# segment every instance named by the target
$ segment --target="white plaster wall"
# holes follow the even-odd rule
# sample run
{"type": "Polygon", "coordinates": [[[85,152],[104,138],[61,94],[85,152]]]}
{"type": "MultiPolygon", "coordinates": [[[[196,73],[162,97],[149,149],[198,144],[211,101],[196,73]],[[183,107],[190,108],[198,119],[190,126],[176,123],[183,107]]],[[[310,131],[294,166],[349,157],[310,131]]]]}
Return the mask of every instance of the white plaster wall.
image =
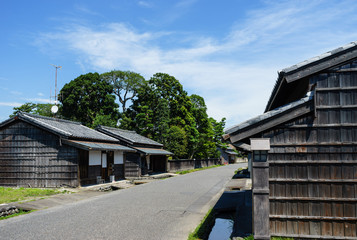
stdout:
{"type": "Polygon", "coordinates": [[[101,151],[89,151],[89,164],[90,166],[97,165],[101,165],[101,151]]]}
{"type": "Polygon", "coordinates": [[[124,164],[123,152],[121,151],[115,151],[114,154],[114,164],[124,164]]]}
{"type": "Polygon", "coordinates": [[[102,153],[102,168],[107,168],[107,154],[106,153],[102,153]]]}

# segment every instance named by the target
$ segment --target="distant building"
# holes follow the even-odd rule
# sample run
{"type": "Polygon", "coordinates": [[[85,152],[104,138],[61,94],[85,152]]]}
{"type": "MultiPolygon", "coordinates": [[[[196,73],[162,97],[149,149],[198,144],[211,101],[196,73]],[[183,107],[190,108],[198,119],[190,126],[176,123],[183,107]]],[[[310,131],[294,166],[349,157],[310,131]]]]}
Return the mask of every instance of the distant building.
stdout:
{"type": "Polygon", "coordinates": [[[235,163],[238,155],[234,150],[235,150],[234,146],[229,146],[225,149],[222,148],[218,148],[221,154],[221,160],[222,164],[224,164],[235,163]]]}
{"type": "Polygon", "coordinates": [[[118,140],[121,144],[136,150],[136,153],[128,153],[125,161],[126,171],[126,177],[137,177],[151,173],[156,172],[167,172],[167,166],[168,156],[173,154],[172,153],[164,149],[162,144],[145,137],[138,134],[134,131],[130,131],[117,128],[113,128],[104,126],[98,126],[96,130],[118,140]]]}
{"type": "MultiPolygon", "coordinates": [[[[269,167],[267,183],[259,183],[263,186],[268,186],[268,189],[259,188],[253,189],[253,195],[268,196],[267,215],[254,215],[254,219],[265,222],[264,216],[268,216],[267,226],[261,227],[270,229],[270,235],[259,236],[260,232],[255,233],[254,239],[267,239],[271,236],[291,237],[297,239],[357,239],[357,41],[352,43],[290,67],[279,72],[278,79],[266,107],[265,113],[229,129],[225,133],[224,138],[237,147],[244,146],[244,150],[249,150],[250,139],[264,138],[270,140],[270,150],[267,156],[267,164],[259,158],[259,150],[251,160],[256,168],[269,167]]],[[[254,201],[253,209],[263,210],[262,201],[254,201]]],[[[253,182],[263,180],[262,176],[255,175],[253,169],[253,182]]]]}

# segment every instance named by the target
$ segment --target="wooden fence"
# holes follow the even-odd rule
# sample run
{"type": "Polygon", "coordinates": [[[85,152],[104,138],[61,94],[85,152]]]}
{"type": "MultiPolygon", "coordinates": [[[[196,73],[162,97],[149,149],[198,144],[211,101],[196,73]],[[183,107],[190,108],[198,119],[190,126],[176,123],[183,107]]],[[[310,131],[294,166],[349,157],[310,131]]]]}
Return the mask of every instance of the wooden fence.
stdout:
{"type": "Polygon", "coordinates": [[[211,159],[191,160],[187,159],[179,160],[169,160],[167,170],[168,168],[168,172],[172,172],[188,170],[197,168],[208,167],[214,165],[222,164],[221,163],[220,159],[216,158],[218,159],[211,159]]]}

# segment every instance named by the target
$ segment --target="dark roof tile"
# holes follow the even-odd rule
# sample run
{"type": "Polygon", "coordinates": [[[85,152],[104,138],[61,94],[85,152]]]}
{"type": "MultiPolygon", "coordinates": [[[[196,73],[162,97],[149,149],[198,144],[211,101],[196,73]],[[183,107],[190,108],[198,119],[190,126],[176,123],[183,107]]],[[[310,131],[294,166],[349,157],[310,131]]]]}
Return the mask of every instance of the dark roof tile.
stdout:
{"type": "Polygon", "coordinates": [[[130,143],[131,144],[144,144],[149,145],[158,146],[162,147],[163,145],[162,144],[148,138],[140,135],[138,134],[134,131],[125,130],[117,128],[108,127],[104,126],[100,126],[96,128],[98,129],[97,130],[108,134],[111,136],[130,143]]]}
{"type": "Polygon", "coordinates": [[[22,112],[20,112],[15,118],[17,117],[26,121],[34,124],[39,126],[57,134],[63,136],[70,138],[76,138],[92,140],[110,141],[117,142],[117,139],[113,138],[109,136],[94,130],[85,126],[80,123],[66,120],[36,115],[22,112]]]}

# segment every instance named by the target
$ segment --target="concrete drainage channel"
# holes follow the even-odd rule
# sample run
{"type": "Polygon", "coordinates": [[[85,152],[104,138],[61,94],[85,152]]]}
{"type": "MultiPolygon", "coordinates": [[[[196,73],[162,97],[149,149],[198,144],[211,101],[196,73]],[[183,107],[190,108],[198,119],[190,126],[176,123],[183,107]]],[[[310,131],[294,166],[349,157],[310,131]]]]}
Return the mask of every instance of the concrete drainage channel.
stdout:
{"type": "Polygon", "coordinates": [[[241,171],[241,173],[236,175],[227,183],[226,188],[220,199],[217,202],[213,209],[215,221],[211,231],[208,237],[208,240],[233,239],[242,239],[245,237],[250,235],[252,231],[251,226],[252,219],[251,218],[252,205],[251,190],[251,179],[249,179],[249,174],[243,174],[247,171],[241,171]]]}

